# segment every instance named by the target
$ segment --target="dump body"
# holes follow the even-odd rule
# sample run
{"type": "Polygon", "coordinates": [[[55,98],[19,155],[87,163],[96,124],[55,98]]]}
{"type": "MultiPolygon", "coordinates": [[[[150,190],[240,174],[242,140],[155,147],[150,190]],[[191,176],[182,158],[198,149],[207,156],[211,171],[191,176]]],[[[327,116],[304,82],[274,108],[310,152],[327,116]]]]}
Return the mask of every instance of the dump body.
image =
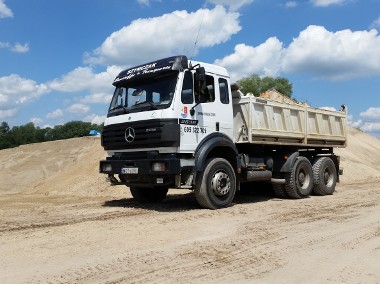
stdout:
{"type": "Polygon", "coordinates": [[[345,147],[346,143],[346,111],[345,107],[342,111],[332,111],[314,108],[301,104],[293,104],[258,98],[250,95],[233,98],[234,140],[235,143],[248,143],[266,145],[284,145],[306,147],[345,147]]]}

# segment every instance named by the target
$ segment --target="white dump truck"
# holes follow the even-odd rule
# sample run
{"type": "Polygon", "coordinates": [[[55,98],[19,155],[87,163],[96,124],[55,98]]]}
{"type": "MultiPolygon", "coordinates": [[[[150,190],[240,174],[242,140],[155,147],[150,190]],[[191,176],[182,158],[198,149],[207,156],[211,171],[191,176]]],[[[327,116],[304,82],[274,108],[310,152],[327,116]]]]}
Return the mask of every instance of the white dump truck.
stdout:
{"type": "Polygon", "coordinates": [[[346,110],[344,106],[340,112],[313,108],[306,105],[286,103],[244,95],[235,84],[231,85],[229,74],[226,69],[215,65],[199,62],[189,61],[186,56],[174,56],[138,66],[122,71],[113,82],[115,90],[101,136],[101,144],[107,152],[106,160],[100,161],[100,172],[108,175],[109,181],[115,185],[125,185],[129,187],[132,195],[138,202],[158,202],[165,198],[169,188],[186,189],[193,190],[197,201],[204,208],[216,209],[229,206],[243,183],[251,183],[254,188],[256,180],[272,183],[275,194],[282,198],[304,198],[313,193],[317,195],[332,195],[341,173],[339,158],[332,150],[337,147],[346,147],[346,110]]]}

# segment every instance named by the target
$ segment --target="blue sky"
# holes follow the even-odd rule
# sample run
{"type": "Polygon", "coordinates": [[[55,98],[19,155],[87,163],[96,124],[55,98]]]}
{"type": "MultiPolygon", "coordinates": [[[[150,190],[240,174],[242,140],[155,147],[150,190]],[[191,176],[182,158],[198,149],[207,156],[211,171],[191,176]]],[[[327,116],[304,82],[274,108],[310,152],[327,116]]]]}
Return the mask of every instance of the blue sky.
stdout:
{"type": "Polygon", "coordinates": [[[252,74],[287,77],[293,85],[293,97],[315,107],[325,107],[339,109],[344,102],[348,107],[350,124],[378,137],[380,133],[380,0],[305,0],[301,1],[247,0],[123,0],[36,0],[32,1],[12,0],[0,0],[0,121],[6,121],[12,126],[33,122],[39,127],[52,126],[74,120],[80,120],[101,123],[104,119],[113,90],[112,82],[117,73],[127,67],[178,54],[184,54],[196,60],[219,64],[228,69],[234,81],[252,74]],[[199,30],[198,42],[194,45],[199,30]]]}

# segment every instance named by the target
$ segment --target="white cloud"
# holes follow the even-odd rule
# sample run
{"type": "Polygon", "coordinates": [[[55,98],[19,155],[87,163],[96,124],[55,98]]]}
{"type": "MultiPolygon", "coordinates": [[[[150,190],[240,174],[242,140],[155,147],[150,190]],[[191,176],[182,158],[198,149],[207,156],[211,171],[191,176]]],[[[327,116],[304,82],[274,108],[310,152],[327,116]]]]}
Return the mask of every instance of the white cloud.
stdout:
{"type": "Polygon", "coordinates": [[[310,73],[316,77],[335,80],[346,79],[368,75],[373,75],[380,74],[380,38],[376,30],[364,31],[358,31],[344,30],[336,32],[331,32],[320,26],[309,26],[290,44],[286,51],[283,62],[283,70],[287,72],[302,72],[310,73]]]}
{"type": "Polygon", "coordinates": [[[8,42],[0,42],[0,48],[5,48],[13,52],[18,53],[25,53],[29,51],[29,44],[27,43],[25,44],[17,43],[13,45],[8,42]]]}
{"type": "Polygon", "coordinates": [[[376,135],[377,133],[380,134],[380,122],[368,122],[366,123],[365,123],[360,127],[363,131],[375,134],[376,135]]]}
{"type": "Polygon", "coordinates": [[[16,113],[18,109],[16,108],[10,108],[8,109],[0,109],[0,118],[13,117],[16,113]]]}
{"type": "Polygon", "coordinates": [[[374,20],[370,26],[370,28],[380,28],[380,15],[375,21],[374,20]]]}
{"type": "Polygon", "coordinates": [[[57,79],[47,83],[48,86],[51,90],[70,93],[81,92],[89,92],[89,94],[81,98],[77,98],[76,102],[64,110],[60,109],[57,109],[47,114],[45,118],[53,119],[65,116],[70,117],[70,115],[78,116],[88,113],[90,110],[89,104],[109,104],[112,96],[113,90],[112,82],[116,76],[122,69],[120,66],[108,66],[105,72],[95,73],[91,67],[79,67],[57,79]]]}
{"type": "Polygon", "coordinates": [[[283,47],[283,43],[275,37],[269,39],[262,44],[255,47],[240,44],[236,45],[233,53],[221,59],[216,60],[215,63],[227,67],[235,80],[254,73],[261,75],[277,75],[277,73],[309,73],[315,78],[331,80],[344,80],[368,76],[376,76],[380,75],[380,37],[378,33],[375,29],[368,31],[357,31],[345,30],[334,32],[327,31],[324,27],[318,26],[309,26],[300,33],[298,37],[294,38],[288,47],[283,47]]]}
{"type": "Polygon", "coordinates": [[[54,126],[49,124],[46,124],[41,127],[43,129],[50,128],[54,128],[54,126]]]}
{"type": "Polygon", "coordinates": [[[349,1],[345,0],[312,0],[310,1],[314,6],[321,7],[325,7],[333,5],[339,5],[344,4],[349,1]]]}
{"type": "Polygon", "coordinates": [[[296,1],[287,1],[285,5],[286,7],[291,8],[299,6],[298,5],[296,1]]]}
{"type": "Polygon", "coordinates": [[[6,0],[0,0],[0,18],[4,18],[13,17],[13,12],[6,6],[5,1],[6,0]]]}
{"type": "Polygon", "coordinates": [[[137,1],[140,5],[149,6],[150,5],[150,1],[148,0],[137,0],[137,1]]]}
{"type": "Polygon", "coordinates": [[[63,111],[61,109],[57,109],[53,111],[48,113],[46,116],[46,118],[55,118],[62,117],[63,115],[63,111]]]}
{"type": "Polygon", "coordinates": [[[91,108],[84,104],[76,103],[65,109],[69,112],[73,114],[80,115],[78,114],[83,114],[89,112],[90,109],[91,108]]]}
{"type": "Polygon", "coordinates": [[[240,78],[254,74],[261,74],[270,76],[274,76],[279,72],[281,59],[283,51],[282,44],[276,37],[270,38],[264,43],[256,47],[248,46],[244,44],[239,44],[235,46],[234,53],[214,62],[217,64],[226,67],[230,72],[231,77],[233,81],[240,79],[240,78]]]}
{"type": "Polygon", "coordinates": [[[104,122],[106,118],[106,116],[101,116],[94,114],[92,114],[84,118],[84,121],[91,122],[93,124],[99,124],[97,125],[104,123],[104,122]]]}
{"type": "Polygon", "coordinates": [[[0,106],[1,104],[5,105],[5,103],[7,103],[9,99],[9,97],[4,94],[0,93],[0,106]]]}
{"type": "Polygon", "coordinates": [[[354,120],[353,116],[352,115],[348,115],[347,118],[347,124],[355,128],[360,128],[360,127],[363,123],[363,121],[361,120],[354,120]]]}
{"type": "Polygon", "coordinates": [[[81,99],[81,102],[84,103],[89,104],[87,103],[94,104],[109,104],[113,95],[112,92],[99,92],[97,93],[93,93],[89,95],[88,95],[81,99]]]}
{"type": "Polygon", "coordinates": [[[39,125],[42,121],[43,123],[43,119],[36,117],[34,117],[30,119],[30,123],[31,122],[35,125],[39,125]]]}
{"type": "Polygon", "coordinates": [[[123,69],[117,66],[109,66],[105,72],[98,73],[94,73],[92,67],[79,67],[68,73],[64,75],[60,78],[47,83],[47,84],[51,90],[66,92],[72,93],[86,90],[95,91],[108,91],[112,90],[112,83],[117,74],[123,69]]]}
{"type": "Polygon", "coordinates": [[[357,128],[369,133],[370,134],[380,138],[380,107],[371,107],[368,109],[360,113],[360,119],[354,120],[352,115],[348,115],[347,119],[347,123],[351,126],[357,128]]]}
{"type": "Polygon", "coordinates": [[[380,107],[370,107],[369,109],[364,112],[362,112],[360,113],[360,117],[367,120],[373,121],[375,120],[380,121],[380,107]]]}
{"type": "Polygon", "coordinates": [[[235,11],[239,10],[242,6],[250,4],[255,0],[208,0],[207,2],[211,3],[215,5],[221,5],[229,8],[230,10],[235,11]]]}
{"type": "Polygon", "coordinates": [[[338,110],[334,107],[324,106],[326,107],[320,107],[321,109],[333,111],[337,111],[338,110]]]}
{"type": "Polygon", "coordinates": [[[29,45],[28,43],[24,44],[16,43],[11,49],[11,51],[18,53],[25,53],[29,51],[29,45]]]}
{"type": "Polygon", "coordinates": [[[11,47],[10,43],[6,42],[0,42],[0,48],[10,48],[11,47]]]}
{"type": "Polygon", "coordinates": [[[23,78],[15,74],[3,77],[0,77],[0,117],[11,117],[17,112],[18,108],[31,102],[37,99],[44,94],[48,92],[47,86],[43,84],[38,84],[32,80],[23,78]]]}
{"type": "Polygon", "coordinates": [[[194,45],[198,32],[200,24],[203,20],[197,43],[197,48],[211,47],[229,40],[232,35],[238,32],[241,28],[238,21],[240,15],[235,12],[228,12],[221,6],[217,6],[213,9],[200,9],[195,12],[189,13],[186,11],[175,11],[169,14],[165,14],[159,17],[135,20],[129,25],[113,33],[104,41],[102,45],[93,51],[92,54],[85,54],[85,63],[99,64],[134,65],[175,54],[183,54],[192,55],[194,45]]]}
{"type": "Polygon", "coordinates": [[[138,3],[143,6],[149,7],[151,3],[151,1],[160,2],[162,1],[160,0],[137,0],[138,3]]]}

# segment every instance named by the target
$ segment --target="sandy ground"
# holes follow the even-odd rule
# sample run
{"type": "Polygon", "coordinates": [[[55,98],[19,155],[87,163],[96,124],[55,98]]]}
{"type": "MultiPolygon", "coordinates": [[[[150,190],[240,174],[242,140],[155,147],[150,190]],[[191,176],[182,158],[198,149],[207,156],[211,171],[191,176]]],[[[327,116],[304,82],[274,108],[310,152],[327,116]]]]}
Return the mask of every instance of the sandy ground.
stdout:
{"type": "Polygon", "coordinates": [[[276,198],[262,184],[237,195],[232,207],[214,211],[199,208],[191,191],[170,190],[166,200],[159,204],[142,206],[133,201],[126,187],[108,185],[103,175],[98,174],[98,161],[105,156],[97,138],[84,138],[22,146],[17,149],[0,150],[0,283],[362,283],[380,283],[380,141],[357,130],[349,129],[349,147],[337,151],[342,157],[342,164],[345,171],[334,195],[322,197],[313,196],[302,200],[284,200],[276,198]]]}

